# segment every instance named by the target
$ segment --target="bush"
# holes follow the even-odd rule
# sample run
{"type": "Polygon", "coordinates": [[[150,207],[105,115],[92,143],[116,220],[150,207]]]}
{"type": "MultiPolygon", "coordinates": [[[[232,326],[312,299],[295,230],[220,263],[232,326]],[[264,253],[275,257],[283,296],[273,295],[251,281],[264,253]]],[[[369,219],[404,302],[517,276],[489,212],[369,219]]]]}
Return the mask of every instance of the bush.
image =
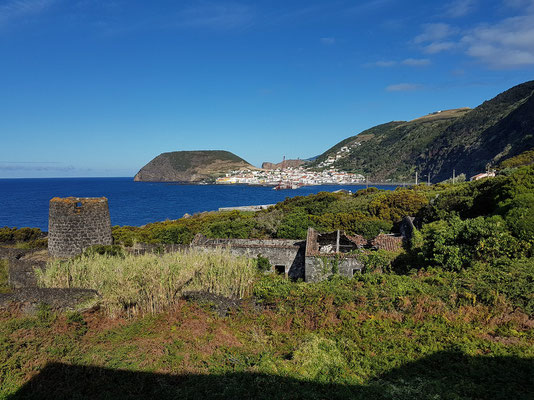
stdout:
{"type": "Polygon", "coordinates": [[[529,315],[534,315],[534,259],[528,258],[513,260],[506,258],[501,258],[489,263],[475,263],[471,269],[463,271],[459,276],[460,280],[464,282],[463,286],[468,287],[476,296],[479,301],[492,306],[499,302],[499,298],[504,296],[513,306],[519,308],[529,315]]]}
{"type": "Polygon", "coordinates": [[[110,257],[119,257],[124,258],[125,254],[123,248],[118,245],[93,245],[85,250],[81,256],[90,257],[96,255],[104,255],[110,257]]]}
{"type": "Polygon", "coordinates": [[[20,243],[34,241],[38,240],[42,235],[42,231],[37,228],[27,228],[29,227],[19,228],[14,227],[12,228],[8,227],[0,228],[0,242],[18,242],[20,243]]]}
{"type": "Polygon", "coordinates": [[[276,235],[278,238],[293,239],[302,239],[306,238],[308,227],[311,226],[309,215],[303,210],[300,210],[286,215],[282,220],[280,226],[276,235]]]}
{"type": "Polygon", "coordinates": [[[162,230],[153,236],[158,239],[162,242],[172,244],[189,244],[195,236],[189,227],[182,225],[172,226],[162,230]]]}
{"type": "Polygon", "coordinates": [[[465,220],[455,217],[448,221],[442,220],[425,225],[422,231],[424,238],[423,252],[428,264],[438,266],[448,270],[459,270],[470,266],[473,261],[489,261],[501,257],[515,258],[521,256],[526,249],[521,245],[520,241],[513,237],[507,229],[502,217],[497,216],[488,218],[479,217],[465,220]]]}
{"type": "Polygon", "coordinates": [[[408,215],[416,215],[428,202],[425,196],[413,190],[403,189],[398,189],[392,192],[385,192],[373,199],[369,204],[369,212],[370,214],[383,220],[388,220],[392,222],[398,222],[408,215]]]}
{"type": "Polygon", "coordinates": [[[525,241],[534,242],[534,193],[518,194],[514,199],[510,200],[503,208],[505,211],[505,218],[509,228],[515,236],[525,241]]]}
{"type": "Polygon", "coordinates": [[[0,259],[0,294],[3,293],[8,293],[12,290],[11,289],[9,285],[9,270],[8,261],[6,260],[0,259]]]}
{"type": "Polygon", "coordinates": [[[390,272],[393,261],[397,256],[399,254],[383,250],[378,250],[376,251],[369,252],[361,255],[364,265],[364,272],[369,273],[375,273],[390,272]]]}
{"type": "Polygon", "coordinates": [[[264,257],[260,254],[259,253],[256,259],[256,263],[257,267],[260,272],[267,272],[271,270],[272,266],[268,258],[264,257]]]}
{"type": "Polygon", "coordinates": [[[339,382],[339,376],[346,376],[349,369],[346,359],[333,340],[324,338],[311,334],[303,342],[293,353],[292,362],[296,368],[299,377],[316,382],[326,383],[339,382]]]}

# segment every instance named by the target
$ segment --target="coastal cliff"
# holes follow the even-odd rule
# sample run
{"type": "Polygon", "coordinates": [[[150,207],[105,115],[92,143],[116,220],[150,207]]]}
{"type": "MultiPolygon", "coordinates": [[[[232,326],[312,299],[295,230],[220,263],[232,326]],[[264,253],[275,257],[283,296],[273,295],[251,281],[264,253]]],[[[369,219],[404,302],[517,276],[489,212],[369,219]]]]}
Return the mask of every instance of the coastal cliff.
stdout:
{"type": "Polygon", "coordinates": [[[242,169],[257,169],[243,159],[228,151],[214,150],[208,151],[180,151],[164,153],[160,154],[143,167],[140,170],[134,177],[134,181],[164,182],[173,182],[196,183],[213,181],[218,177],[223,176],[230,171],[242,169]]]}

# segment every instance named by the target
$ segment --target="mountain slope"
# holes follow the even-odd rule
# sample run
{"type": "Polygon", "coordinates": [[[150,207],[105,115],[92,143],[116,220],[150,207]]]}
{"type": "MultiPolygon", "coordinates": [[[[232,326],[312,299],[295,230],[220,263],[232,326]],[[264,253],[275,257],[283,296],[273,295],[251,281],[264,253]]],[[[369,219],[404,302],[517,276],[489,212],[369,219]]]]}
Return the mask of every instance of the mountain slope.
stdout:
{"type": "Polygon", "coordinates": [[[417,161],[422,171],[429,173],[438,180],[447,179],[451,174],[453,169],[465,173],[469,176],[493,166],[507,158],[520,154],[534,146],[534,80],[515,87],[482,104],[444,130],[440,135],[417,161]]]}
{"type": "Polygon", "coordinates": [[[337,144],[317,158],[311,166],[319,169],[332,166],[342,170],[361,173],[373,180],[399,180],[408,181],[413,180],[416,170],[422,178],[430,175],[434,182],[444,180],[451,176],[454,168],[457,174],[463,173],[470,176],[515,155],[534,147],[534,80],[515,87],[471,110],[465,108],[434,113],[408,122],[392,122],[374,127],[337,144]]]}
{"type": "Polygon", "coordinates": [[[357,135],[344,140],[327,151],[314,162],[313,166],[317,168],[328,166],[333,166],[339,169],[351,172],[361,173],[371,179],[380,181],[389,179],[400,180],[406,180],[415,173],[415,167],[414,162],[443,131],[450,125],[451,121],[456,120],[466,113],[468,109],[446,111],[436,114],[427,116],[411,121],[396,121],[376,126],[357,135]],[[328,160],[337,159],[333,164],[329,165],[328,160]]]}
{"type": "Polygon", "coordinates": [[[245,169],[257,169],[236,155],[227,151],[211,150],[209,151],[181,151],[162,153],[147,164],[135,175],[134,181],[181,182],[195,182],[210,181],[232,170],[245,169]]]}

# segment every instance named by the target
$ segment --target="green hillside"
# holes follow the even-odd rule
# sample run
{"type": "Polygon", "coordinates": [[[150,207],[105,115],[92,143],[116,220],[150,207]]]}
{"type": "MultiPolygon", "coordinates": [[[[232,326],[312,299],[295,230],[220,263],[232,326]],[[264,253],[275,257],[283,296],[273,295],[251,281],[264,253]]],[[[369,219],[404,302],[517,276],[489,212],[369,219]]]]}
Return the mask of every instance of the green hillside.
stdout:
{"type": "Polygon", "coordinates": [[[337,144],[316,159],[311,167],[320,169],[325,167],[324,162],[338,155],[338,159],[331,166],[347,171],[361,173],[372,180],[393,180],[412,181],[417,170],[421,177],[426,177],[430,173],[432,182],[444,180],[451,176],[454,168],[457,174],[464,173],[468,176],[473,175],[527,150],[534,146],[534,80],[515,87],[486,102],[474,109],[461,109],[439,112],[408,122],[392,122],[374,127],[337,144]],[[340,151],[344,146],[348,146],[348,151],[340,151]]]}
{"type": "Polygon", "coordinates": [[[207,151],[179,151],[164,153],[161,156],[169,159],[173,167],[178,171],[186,171],[195,167],[208,165],[217,161],[225,161],[235,163],[243,163],[248,164],[244,159],[230,152],[221,150],[211,150],[207,151]]]}
{"type": "Polygon", "coordinates": [[[224,174],[233,170],[244,169],[254,169],[254,167],[244,160],[231,152],[219,150],[205,150],[203,151],[181,151],[162,153],[147,164],[137,173],[134,179],[136,181],[155,181],[178,182],[198,182],[211,181],[220,176],[224,176],[224,174]]]}

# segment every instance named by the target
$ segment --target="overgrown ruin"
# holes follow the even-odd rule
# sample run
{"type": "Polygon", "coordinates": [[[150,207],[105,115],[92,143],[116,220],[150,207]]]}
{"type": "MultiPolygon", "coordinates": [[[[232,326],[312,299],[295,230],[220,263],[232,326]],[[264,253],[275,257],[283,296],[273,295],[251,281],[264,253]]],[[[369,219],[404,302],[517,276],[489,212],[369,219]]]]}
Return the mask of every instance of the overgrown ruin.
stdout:
{"type": "MultiPolygon", "coordinates": [[[[399,251],[405,239],[405,235],[387,234],[380,234],[372,240],[368,240],[359,235],[351,236],[342,231],[337,231],[326,233],[321,233],[309,227],[305,241],[281,239],[210,239],[200,234],[196,235],[190,246],[196,249],[202,249],[207,251],[222,247],[227,248],[232,254],[254,258],[260,256],[267,258],[272,266],[272,272],[287,276],[292,279],[302,279],[307,282],[314,282],[323,280],[334,274],[338,274],[349,277],[361,272],[364,266],[361,255],[362,251],[373,251],[378,250],[399,251]]],[[[403,228],[402,233],[410,230],[403,228]]]]}

